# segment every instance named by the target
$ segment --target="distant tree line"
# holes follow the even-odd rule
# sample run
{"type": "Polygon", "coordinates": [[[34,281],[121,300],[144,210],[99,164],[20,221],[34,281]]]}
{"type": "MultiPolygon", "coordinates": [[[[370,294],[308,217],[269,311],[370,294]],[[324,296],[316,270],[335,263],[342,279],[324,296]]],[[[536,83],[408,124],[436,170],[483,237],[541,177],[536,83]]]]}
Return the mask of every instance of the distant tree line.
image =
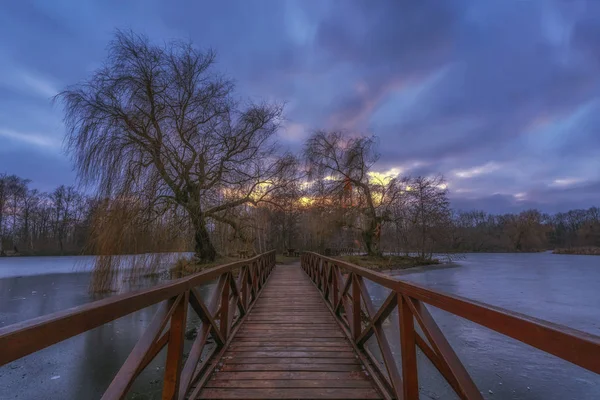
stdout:
{"type": "Polygon", "coordinates": [[[30,188],[30,181],[14,175],[0,174],[0,248],[2,253],[9,254],[16,252],[23,254],[62,254],[79,252],[84,248],[88,235],[89,217],[94,203],[72,187],[60,186],[50,193],[43,192],[30,188]]]}
{"type": "Polygon", "coordinates": [[[588,209],[578,209],[552,214],[543,213],[537,210],[527,210],[517,214],[492,215],[483,211],[459,212],[453,214],[452,225],[453,233],[450,247],[458,251],[481,252],[503,252],[538,251],[559,248],[588,247],[600,247],[600,208],[592,207],[588,209]]]}
{"type": "MultiPolygon", "coordinates": [[[[264,203],[257,206],[241,206],[227,216],[235,225],[214,220],[207,224],[208,234],[218,253],[224,255],[236,255],[241,251],[255,253],[274,248],[281,252],[291,249],[322,251],[344,249],[367,253],[375,248],[380,253],[418,253],[423,259],[439,252],[530,252],[559,248],[600,247],[600,208],[579,209],[553,214],[543,213],[537,210],[527,210],[520,213],[495,215],[484,211],[455,211],[450,208],[446,185],[441,177],[404,178],[365,173],[363,179],[371,186],[374,211],[368,208],[364,193],[346,180],[337,181],[329,174],[323,179],[299,181],[278,197],[277,203],[264,203]],[[371,215],[375,215],[378,222],[373,224],[371,215]]],[[[82,254],[118,254],[171,251],[194,251],[193,227],[183,215],[163,214],[158,217],[152,214],[136,213],[143,220],[126,225],[131,206],[85,194],[71,186],[62,185],[48,193],[32,188],[29,180],[14,175],[0,174],[0,240],[4,254],[43,255],[82,254]]]]}
{"type": "Polygon", "coordinates": [[[115,209],[116,203],[107,199],[99,200],[97,196],[87,195],[71,186],[62,185],[50,192],[42,192],[31,187],[31,181],[18,176],[0,173],[0,255],[61,255],[84,254],[102,254],[102,248],[91,246],[92,238],[100,236],[113,236],[113,240],[120,242],[120,248],[110,248],[111,252],[122,253],[138,253],[148,251],[164,251],[189,249],[179,239],[179,234],[168,237],[165,219],[148,223],[131,235],[124,234],[108,230],[101,220],[105,217],[108,204],[115,209]],[[162,241],[158,244],[152,239],[161,236],[162,241]]]}

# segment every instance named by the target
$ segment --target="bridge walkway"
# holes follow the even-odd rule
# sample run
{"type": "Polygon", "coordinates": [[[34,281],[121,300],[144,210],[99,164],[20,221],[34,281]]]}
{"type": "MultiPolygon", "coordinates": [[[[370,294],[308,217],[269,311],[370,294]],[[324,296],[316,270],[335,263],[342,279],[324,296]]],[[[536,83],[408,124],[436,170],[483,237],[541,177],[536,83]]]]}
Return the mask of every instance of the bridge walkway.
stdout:
{"type": "Polygon", "coordinates": [[[293,266],[276,266],[259,298],[210,378],[206,382],[197,398],[204,399],[315,399],[319,398],[336,399],[376,399],[381,397],[346,337],[307,274],[297,264],[293,266]]]}

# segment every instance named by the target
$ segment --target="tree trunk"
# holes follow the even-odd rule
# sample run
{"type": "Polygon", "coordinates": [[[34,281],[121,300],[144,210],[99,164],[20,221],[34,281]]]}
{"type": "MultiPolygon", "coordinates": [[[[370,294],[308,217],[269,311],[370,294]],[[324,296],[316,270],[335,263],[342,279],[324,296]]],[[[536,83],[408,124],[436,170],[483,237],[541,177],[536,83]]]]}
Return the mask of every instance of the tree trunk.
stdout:
{"type": "Polygon", "coordinates": [[[217,253],[210,239],[208,231],[203,217],[200,216],[192,218],[192,221],[194,226],[195,234],[195,251],[196,255],[200,260],[202,262],[211,262],[215,260],[217,253]]]}
{"type": "Polygon", "coordinates": [[[368,228],[362,232],[363,239],[369,256],[381,256],[381,252],[379,247],[380,241],[380,222],[376,219],[372,219],[369,224],[368,228]]]}

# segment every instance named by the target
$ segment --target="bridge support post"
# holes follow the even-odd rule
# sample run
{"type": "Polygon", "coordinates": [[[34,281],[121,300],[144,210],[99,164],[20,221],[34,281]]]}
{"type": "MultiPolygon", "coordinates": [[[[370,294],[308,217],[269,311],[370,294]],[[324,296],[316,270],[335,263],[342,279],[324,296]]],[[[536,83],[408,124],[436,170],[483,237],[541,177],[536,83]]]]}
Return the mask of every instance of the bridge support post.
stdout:
{"type": "MultiPolygon", "coordinates": [[[[228,324],[229,320],[229,308],[230,286],[230,273],[227,273],[225,280],[225,284],[223,288],[221,293],[220,312],[220,327],[221,335],[226,342],[228,338],[229,328],[228,324]]],[[[255,278],[258,280],[258,277],[255,278]]]]}
{"type": "Polygon", "coordinates": [[[355,341],[358,340],[361,333],[361,295],[359,281],[353,273],[352,276],[352,301],[353,305],[352,316],[352,334],[355,341]]]}
{"type": "Polygon", "coordinates": [[[402,365],[402,372],[403,392],[404,400],[419,400],[418,374],[416,351],[416,341],[414,325],[414,319],[410,308],[405,298],[398,292],[397,298],[400,334],[402,365]]]}
{"type": "Polygon", "coordinates": [[[182,364],[184,339],[187,317],[187,309],[190,291],[186,291],[179,301],[171,317],[171,322],[169,330],[169,335],[163,387],[162,400],[178,400],[179,382],[182,364]]]}

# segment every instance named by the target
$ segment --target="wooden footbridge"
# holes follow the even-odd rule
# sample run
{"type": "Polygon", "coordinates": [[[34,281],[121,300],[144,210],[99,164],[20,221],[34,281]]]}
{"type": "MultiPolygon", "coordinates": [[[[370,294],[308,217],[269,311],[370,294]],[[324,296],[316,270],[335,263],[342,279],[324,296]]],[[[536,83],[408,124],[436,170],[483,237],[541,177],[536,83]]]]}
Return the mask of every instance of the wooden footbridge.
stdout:
{"type": "Polygon", "coordinates": [[[252,258],[221,266],[155,287],[102,300],[0,329],[0,366],[146,307],[157,307],[153,319],[104,393],[101,399],[120,399],[125,397],[135,379],[162,350],[166,351],[162,399],[372,399],[377,398],[418,399],[420,387],[417,363],[417,348],[427,357],[461,399],[483,399],[482,395],[431,315],[426,304],[456,315],[549,353],[594,372],[600,374],[600,337],[491,306],[405,282],[350,264],[313,253],[303,253],[300,265],[275,266],[275,252],[268,252],[252,258]],[[201,320],[189,352],[184,353],[185,332],[189,328],[187,315],[195,312],[201,320]],[[367,290],[370,284],[382,285],[390,293],[377,308],[367,290]],[[394,337],[384,330],[384,320],[397,317],[400,334],[394,337]],[[198,286],[213,284],[214,288],[208,299],[201,298],[198,286]],[[394,354],[390,345],[394,341],[399,342],[400,355],[394,354]],[[364,344],[371,338],[376,342],[375,349],[364,344]]]}

